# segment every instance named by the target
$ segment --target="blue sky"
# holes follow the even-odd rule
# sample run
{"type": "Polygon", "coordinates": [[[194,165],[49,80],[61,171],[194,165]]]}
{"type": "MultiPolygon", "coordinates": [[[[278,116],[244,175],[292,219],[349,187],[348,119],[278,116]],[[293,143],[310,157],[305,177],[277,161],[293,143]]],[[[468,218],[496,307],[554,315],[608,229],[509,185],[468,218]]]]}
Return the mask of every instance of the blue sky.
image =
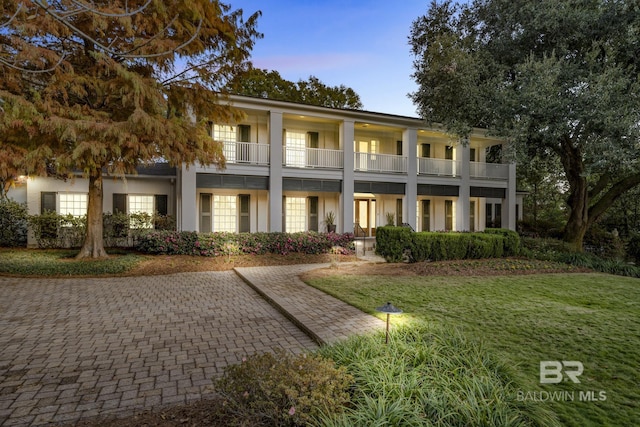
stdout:
{"type": "Polygon", "coordinates": [[[408,38],[412,22],[427,11],[428,0],[403,0],[397,1],[379,0],[227,0],[233,9],[242,9],[245,17],[260,9],[263,13],[258,22],[258,31],[264,34],[264,38],[257,41],[252,54],[252,61],[256,67],[278,71],[286,80],[297,81],[314,75],[324,83],[333,86],[342,84],[353,89],[359,94],[365,110],[416,117],[416,108],[406,94],[416,90],[416,86],[411,77],[413,71],[412,60],[408,38]]]}

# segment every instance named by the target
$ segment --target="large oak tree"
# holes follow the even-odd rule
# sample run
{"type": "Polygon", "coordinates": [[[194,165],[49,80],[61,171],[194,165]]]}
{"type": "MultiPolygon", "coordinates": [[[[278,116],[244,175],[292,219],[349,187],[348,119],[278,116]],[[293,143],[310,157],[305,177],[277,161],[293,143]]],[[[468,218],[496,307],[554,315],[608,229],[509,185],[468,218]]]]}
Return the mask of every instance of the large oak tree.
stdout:
{"type": "Polygon", "coordinates": [[[409,40],[416,58],[414,77],[420,88],[411,95],[423,116],[430,121],[443,123],[448,130],[463,136],[474,126],[485,127],[509,140],[521,160],[539,157],[552,156],[558,159],[569,187],[566,201],[570,211],[563,237],[581,251],[584,233],[621,195],[640,184],[640,88],[638,78],[640,74],[640,3],[628,0],[477,0],[470,4],[457,4],[450,1],[432,2],[426,14],[414,22],[409,40]]]}
{"type": "Polygon", "coordinates": [[[80,173],[89,179],[86,239],[77,257],[105,257],[102,235],[102,183],[104,173],[117,176],[134,173],[137,166],[156,161],[167,161],[174,165],[199,163],[224,165],[221,146],[208,136],[207,128],[210,121],[225,121],[237,114],[221,98],[220,91],[238,74],[246,70],[251,49],[258,34],[254,28],[259,12],[244,20],[241,10],[232,10],[230,6],[214,0],[5,0],[0,3],[0,162],[7,173],[22,171],[29,174],[67,176],[80,173]]]}

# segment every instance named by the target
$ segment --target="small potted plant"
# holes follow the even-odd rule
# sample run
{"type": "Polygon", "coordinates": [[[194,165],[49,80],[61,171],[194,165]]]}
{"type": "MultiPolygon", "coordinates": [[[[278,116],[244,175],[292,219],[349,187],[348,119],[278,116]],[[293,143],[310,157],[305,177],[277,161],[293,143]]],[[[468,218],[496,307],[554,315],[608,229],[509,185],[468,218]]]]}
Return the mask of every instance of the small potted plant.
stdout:
{"type": "Polygon", "coordinates": [[[328,211],[325,215],[325,222],[327,227],[327,231],[328,233],[335,232],[336,230],[335,217],[335,213],[332,211],[328,211]]]}
{"type": "Polygon", "coordinates": [[[395,224],[395,214],[391,212],[387,212],[386,215],[386,225],[389,226],[394,226],[395,224]]]}

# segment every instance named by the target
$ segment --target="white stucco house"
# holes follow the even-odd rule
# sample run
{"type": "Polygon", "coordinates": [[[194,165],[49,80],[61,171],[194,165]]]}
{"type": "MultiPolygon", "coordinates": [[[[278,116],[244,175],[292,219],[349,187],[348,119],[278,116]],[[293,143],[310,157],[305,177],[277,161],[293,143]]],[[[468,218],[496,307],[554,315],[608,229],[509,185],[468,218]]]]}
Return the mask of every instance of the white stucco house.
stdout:
{"type": "MultiPolygon", "coordinates": [[[[230,102],[245,112],[245,119],[236,123],[212,123],[211,136],[223,143],[227,164],[224,170],[196,165],[173,168],[161,165],[140,170],[139,175],[104,180],[104,212],[157,212],[176,216],[178,230],[205,232],[215,231],[250,232],[326,230],[324,218],[330,211],[335,215],[337,231],[374,236],[376,227],[385,225],[389,216],[393,215],[395,222],[408,224],[416,231],[437,230],[480,231],[489,225],[515,229],[517,220],[522,215],[521,198],[516,191],[516,164],[486,163],[488,147],[505,144],[502,140],[488,137],[482,129],[475,130],[464,145],[440,130],[426,127],[421,119],[373,112],[335,109],[243,96],[232,96],[230,102]]],[[[8,192],[10,198],[27,203],[30,214],[38,214],[47,209],[81,216],[86,210],[88,181],[80,177],[66,182],[53,178],[27,177],[8,192]]]]}

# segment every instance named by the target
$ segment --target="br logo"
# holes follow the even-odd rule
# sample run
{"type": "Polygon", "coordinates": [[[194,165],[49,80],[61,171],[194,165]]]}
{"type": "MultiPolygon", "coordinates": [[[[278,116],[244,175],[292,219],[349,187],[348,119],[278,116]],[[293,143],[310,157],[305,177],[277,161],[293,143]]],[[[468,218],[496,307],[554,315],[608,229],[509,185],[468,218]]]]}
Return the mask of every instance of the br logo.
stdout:
{"type": "Polygon", "coordinates": [[[579,377],[583,372],[584,368],[582,363],[578,361],[540,361],[540,384],[554,384],[561,383],[565,376],[575,383],[580,383],[579,377]]]}

